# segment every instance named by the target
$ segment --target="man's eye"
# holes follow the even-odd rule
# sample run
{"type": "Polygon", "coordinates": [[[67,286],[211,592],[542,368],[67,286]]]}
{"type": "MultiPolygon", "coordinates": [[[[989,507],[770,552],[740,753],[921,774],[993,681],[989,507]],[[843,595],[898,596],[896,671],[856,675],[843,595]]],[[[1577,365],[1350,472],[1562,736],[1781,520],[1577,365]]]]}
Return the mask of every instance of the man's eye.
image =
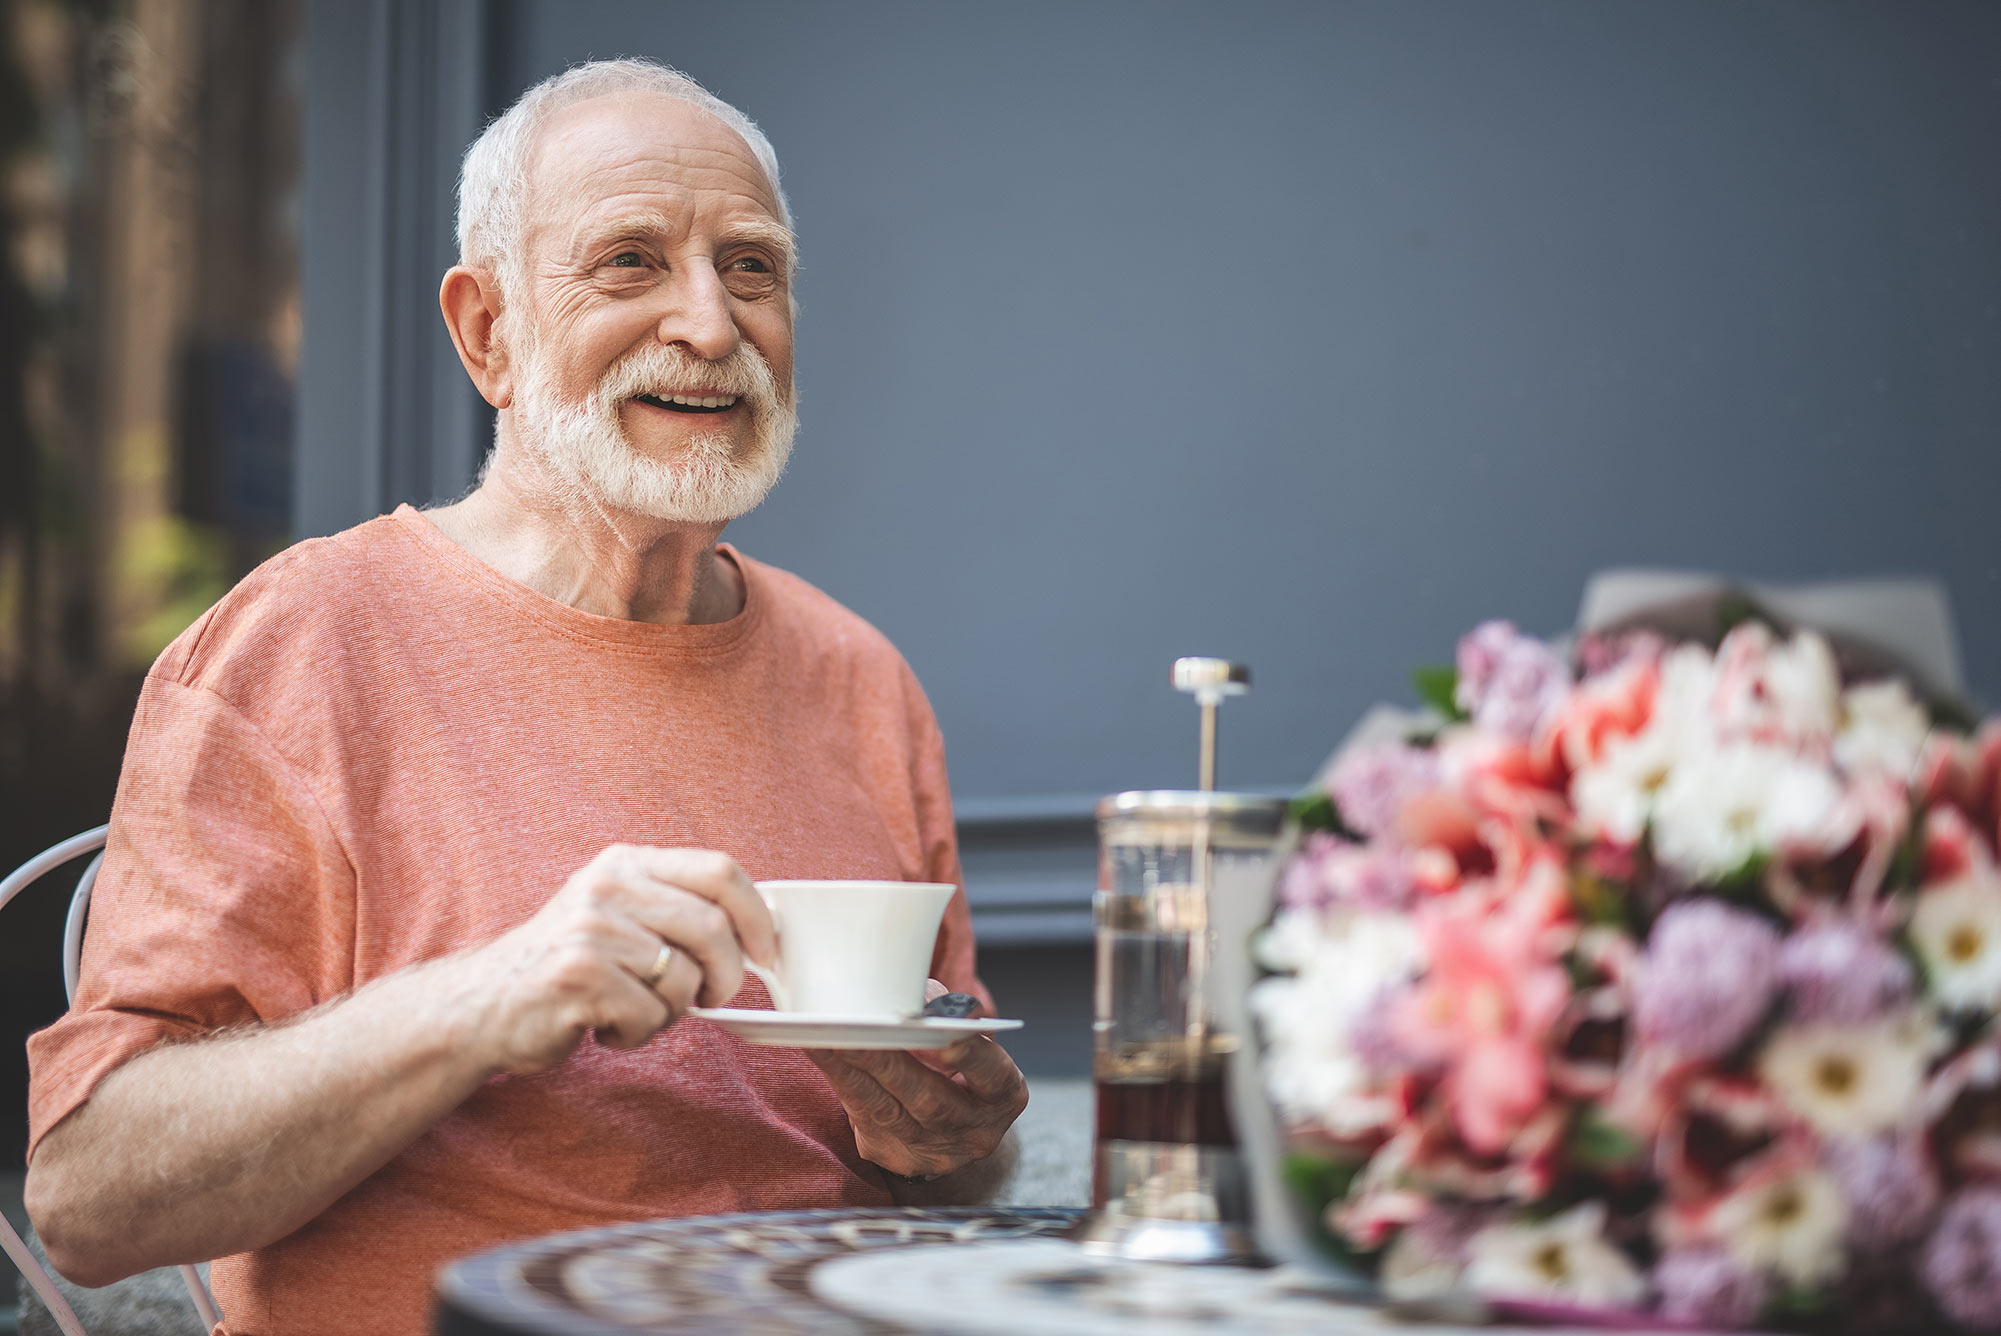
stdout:
{"type": "Polygon", "coordinates": [[[617,255],[608,262],[611,267],[643,267],[644,259],[639,253],[628,251],[617,255]]]}
{"type": "Polygon", "coordinates": [[[760,258],[752,256],[746,256],[733,261],[731,267],[743,272],[758,273],[766,273],[770,272],[769,266],[760,258]]]}

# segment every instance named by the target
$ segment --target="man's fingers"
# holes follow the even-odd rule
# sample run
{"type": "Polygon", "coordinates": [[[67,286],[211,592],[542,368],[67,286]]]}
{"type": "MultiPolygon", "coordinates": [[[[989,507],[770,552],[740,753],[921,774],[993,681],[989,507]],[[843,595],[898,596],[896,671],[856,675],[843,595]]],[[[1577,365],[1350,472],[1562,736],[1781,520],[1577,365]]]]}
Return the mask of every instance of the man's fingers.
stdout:
{"type": "Polygon", "coordinates": [[[678,1012],[668,999],[648,988],[638,979],[622,971],[614,971],[611,975],[598,1024],[594,1028],[599,1042],[610,1048],[627,1049],[640,1047],[670,1022],[678,1012]]]}
{"type": "MultiPolygon", "coordinates": [[[[929,1103],[886,1085],[883,1078],[894,1079],[892,1066],[874,1060],[889,1055],[868,1053],[864,1065],[862,1053],[814,1052],[811,1058],[828,1076],[849,1115],[858,1148],[865,1158],[896,1174],[913,1175],[947,1173],[964,1163],[966,1156],[952,1149],[957,1138],[927,1123],[918,1109],[929,1103]]],[[[926,1073],[935,1081],[944,1081],[934,1073],[926,1073]]]]}
{"type": "Polygon", "coordinates": [[[687,950],[647,933],[644,948],[622,953],[621,965],[642,985],[667,1004],[676,1017],[696,1003],[706,977],[704,968],[697,958],[687,950]],[[655,974],[663,944],[668,952],[666,968],[655,974]]]}
{"type": "Polygon", "coordinates": [[[966,1085],[974,1094],[986,1099],[1002,1099],[1026,1088],[1025,1079],[1004,1049],[987,1035],[977,1035],[931,1055],[936,1067],[961,1075],[966,1085]]]}
{"type": "Polygon", "coordinates": [[[634,846],[630,852],[637,866],[654,881],[695,894],[714,904],[724,912],[735,937],[751,958],[766,965],[776,960],[776,929],[769,911],[749,877],[735,861],[724,854],[705,851],[634,846]]]}
{"type": "Polygon", "coordinates": [[[923,1135],[923,1129],[902,1100],[878,1079],[875,1073],[850,1060],[860,1054],[819,1050],[805,1050],[811,1060],[826,1074],[836,1093],[850,1110],[850,1118],[860,1132],[864,1127],[907,1140],[923,1135]]]}
{"type": "Polygon", "coordinates": [[[851,1065],[864,1073],[896,1100],[919,1125],[929,1126],[965,1113],[969,1099],[966,1091],[948,1077],[901,1051],[884,1051],[859,1051],[846,1055],[851,1065]]]}
{"type": "Polygon", "coordinates": [[[666,942],[698,968],[701,982],[700,999],[705,1005],[721,1005],[741,987],[744,974],[742,947],[724,911],[713,902],[657,881],[651,885],[661,894],[634,908],[631,917],[649,936],[666,942]]]}

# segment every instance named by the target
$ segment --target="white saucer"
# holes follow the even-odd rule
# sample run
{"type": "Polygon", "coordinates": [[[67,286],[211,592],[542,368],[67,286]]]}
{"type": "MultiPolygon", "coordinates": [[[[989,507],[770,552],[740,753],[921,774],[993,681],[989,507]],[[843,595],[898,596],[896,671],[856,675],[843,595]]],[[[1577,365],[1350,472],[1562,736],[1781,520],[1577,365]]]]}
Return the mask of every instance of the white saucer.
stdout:
{"type": "Polygon", "coordinates": [[[843,1017],[749,1009],[695,1007],[686,1014],[711,1022],[751,1043],[802,1048],[912,1050],[944,1048],[970,1035],[990,1034],[1022,1028],[1021,1020],[929,1017],[901,1018],[843,1017]]]}

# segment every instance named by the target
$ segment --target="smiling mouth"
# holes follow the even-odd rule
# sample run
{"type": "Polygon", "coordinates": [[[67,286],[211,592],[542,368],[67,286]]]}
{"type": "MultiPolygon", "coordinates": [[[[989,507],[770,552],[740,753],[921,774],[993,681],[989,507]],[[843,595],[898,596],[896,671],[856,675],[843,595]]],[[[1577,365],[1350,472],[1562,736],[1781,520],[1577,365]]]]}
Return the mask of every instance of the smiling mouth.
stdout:
{"type": "Polygon", "coordinates": [[[658,408],[677,413],[708,414],[724,412],[736,406],[739,401],[739,395],[661,395],[642,394],[635,397],[636,401],[658,408]]]}

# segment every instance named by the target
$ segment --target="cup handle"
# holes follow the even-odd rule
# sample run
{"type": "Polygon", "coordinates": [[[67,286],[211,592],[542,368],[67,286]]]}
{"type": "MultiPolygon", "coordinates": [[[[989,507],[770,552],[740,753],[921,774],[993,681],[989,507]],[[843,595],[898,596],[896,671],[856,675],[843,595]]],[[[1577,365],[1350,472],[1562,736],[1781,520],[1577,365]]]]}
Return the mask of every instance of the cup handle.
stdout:
{"type": "MultiPolygon", "coordinates": [[[[751,961],[746,954],[744,958],[744,967],[763,983],[771,999],[775,1010],[782,1012],[791,1010],[787,990],[775,971],[751,961]]],[[[778,930],[778,916],[776,907],[767,898],[765,902],[772,918],[774,930],[778,930]]]]}
{"type": "Polygon", "coordinates": [[[771,997],[775,1009],[782,1012],[790,1010],[785,989],[775,972],[746,958],[744,962],[745,968],[763,983],[771,997]]]}

